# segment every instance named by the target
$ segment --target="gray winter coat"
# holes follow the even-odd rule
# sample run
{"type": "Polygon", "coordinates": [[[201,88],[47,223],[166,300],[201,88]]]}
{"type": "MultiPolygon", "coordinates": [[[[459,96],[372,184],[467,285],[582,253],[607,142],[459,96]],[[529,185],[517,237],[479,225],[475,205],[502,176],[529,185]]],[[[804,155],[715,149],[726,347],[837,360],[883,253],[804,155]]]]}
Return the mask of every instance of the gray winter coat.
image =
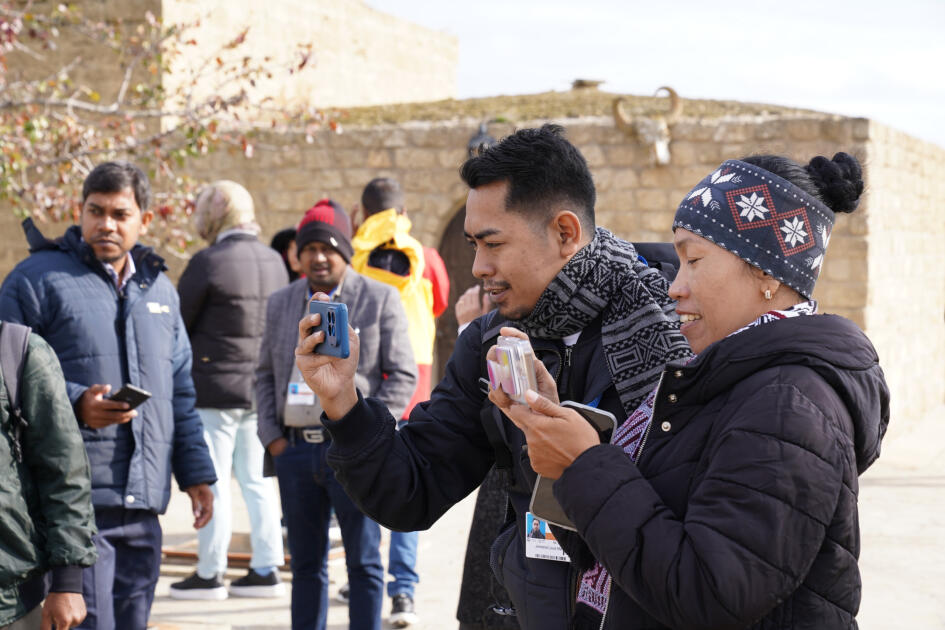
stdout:
{"type": "MultiPolygon", "coordinates": [[[[359,363],[355,379],[359,389],[375,397],[397,417],[402,414],[416,387],[416,366],[407,330],[407,319],[397,290],[390,286],[362,276],[349,267],[346,271],[341,290],[335,299],[348,305],[349,323],[358,333],[360,342],[359,363]]],[[[258,410],[258,435],[265,446],[284,436],[283,417],[288,386],[295,364],[295,350],[298,340],[298,324],[308,307],[308,280],[302,277],[273,294],[268,303],[266,328],[257,370],[256,390],[258,410]]],[[[271,461],[267,452],[266,473],[272,472],[271,461]]]]}

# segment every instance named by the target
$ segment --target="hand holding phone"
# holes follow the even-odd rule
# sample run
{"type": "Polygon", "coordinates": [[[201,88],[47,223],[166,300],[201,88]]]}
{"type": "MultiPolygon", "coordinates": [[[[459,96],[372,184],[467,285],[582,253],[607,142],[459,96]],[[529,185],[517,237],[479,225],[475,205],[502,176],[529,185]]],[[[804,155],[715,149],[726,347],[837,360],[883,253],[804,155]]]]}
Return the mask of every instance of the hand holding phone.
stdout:
{"type": "Polygon", "coordinates": [[[343,303],[312,300],[309,304],[309,314],[320,314],[320,323],[309,331],[309,335],[322,330],[325,334],[324,341],[315,346],[314,351],[319,354],[343,358],[347,358],[350,352],[348,330],[348,313],[347,306],[343,303]]]}
{"type": "MultiPolygon", "coordinates": [[[[553,494],[553,486],[554,480],[539,475],[534,486],[529,509],[532,514],[548,522],[576,532],[576,527],[569,519],[553,494]]],[[[607,411],[572,401],[562,401],[561,406],[573,409],[593,426],[597,431],[602,443],[611,443],[617,424],[615,416],[607,411]]]]}
{"type": "Polygon", "coordinates": [[[324,412],[330,419],[337,420],[346,415],[359,400],[355,382],[359,357],[359,342],[356,330],[347,324],[347,307],[343,304],[329,302],[327,294],[317,292],[310,304],[309,311],[298,323],[298,341],[295,351],[295,363],[304,381],[318,398],[324,412]],[[333,314],[329,320],[327,307],[332,307],[333,314]],[[321,329],[324,335],[314,334],[321,329]]]}
{"type": "Polygon", "coordinates": [[[613,434],[617,426],[617,421],[615,416],[608,411],[573,401],[567,400],[560,403],[562,407],[573,409],[593,426],[597,430],[601,443],[606,444],[612,442],[613,434]]]}
{"type": "Polygon", "coordinates": [[[131,404],[123,400],[112,399],[109,395],[111,388],[110,384],[92,384],[80,397],[75,407],[77,417],[85,427],[92,429],[101,429],[111,425],[127,423],[137,416],[137,412],[127,406],[131,404]]]}
{"type": "Polygon", "coordinates": [[[113,394],[110,399],[115,401],[128,403],[130,405],[129,409],[134,409],[141,404],[150,398],[152,394],[147,391],[130,384],[125,384],[121,389],[113,394]]]}

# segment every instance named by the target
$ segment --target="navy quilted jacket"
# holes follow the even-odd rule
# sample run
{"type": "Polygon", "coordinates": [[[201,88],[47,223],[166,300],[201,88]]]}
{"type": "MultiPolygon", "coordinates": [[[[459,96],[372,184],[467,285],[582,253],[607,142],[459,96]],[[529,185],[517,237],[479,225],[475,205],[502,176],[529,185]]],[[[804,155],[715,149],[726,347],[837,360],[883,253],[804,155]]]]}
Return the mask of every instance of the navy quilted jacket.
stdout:
{"type": "Polygon", "coordinates": [[[170,477],[172,470],[181,488],[217,480],[203,435],[201,421],[194,409],[195,393],[191,377],[191,348],[180,313],[177,291],[163,273],[164,261],[149,248],[137,244],[132,250],[136,271],[120,295],[88,245],[82,241],[79,226],[71,226],[60,240],[46,241],[29,220],[24,223],[32,254],[7,275],[0,290],[0,319],[29,325],[51,345],[60,360],[73,406],[90,384],[109,383],[114,393],[126,382],[150,391],[153,396],[138,408],[138,416],[126,425],[114,425],[97,430],[80,427],[91,465],[93,506],[117,506],[163,513],[170,498],[170,477]]]}
{"type": "Polygon", "coordinates": [[[688,365],[669,365],[661,379],[650,427],[636,466],[616,445],[601,445],[584,451],[554,485],[555,494],[595,557],[606,567],[613,578],[605,622],[588,620],[595,629],[855,629],[860,596],[857,478],[877,458],[889,418],[889,394],[874,348],[855,324],[838,316],[820,315],[787,319],[760,325],[711,345],[688,365]]]}

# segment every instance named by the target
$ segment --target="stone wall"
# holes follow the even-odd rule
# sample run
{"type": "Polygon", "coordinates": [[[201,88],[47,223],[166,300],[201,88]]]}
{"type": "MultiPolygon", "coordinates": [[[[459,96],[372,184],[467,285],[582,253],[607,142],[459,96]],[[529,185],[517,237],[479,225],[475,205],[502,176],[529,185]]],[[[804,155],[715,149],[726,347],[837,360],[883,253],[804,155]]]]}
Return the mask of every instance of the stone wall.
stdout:
{"type": "MultiPolygon", "coordinates": [[[[257,83],[259,91],[272,98],[275,106],[322,108],[437,100],[455,97],[458,42],[454,36],[420,26],[370,8],[359,0],[273,0],[267,3],[256,0],[162,0],[164,23],[189,23],[200,18],[200,26],[192,31],[199,47],[186,49],[197,56],[204,56],[230,41],[246,27],[250,27],[244,44],[235,52],[242,57],[248,50],[257,58],[269,56],[276,60],[288,58],[297,43],[310,43],[314,46],[311,67],[288,81],[283,74],[257,83]]],[[[197,86],[197,92],[211,90],[213,86],[197,86]]],[[[185,55],[177,63],[186,66],[190,61],[185,55]]],[[[172,74],[164,80],[172,84],[178,78],[172,74]]]]}
{"type": "MultiPolygon", "coordinates": [[[[945,270],[937,256],[945,231],[945,150],[866,120],[820,114],[792,115],[739,115],[681,120],[672,126],[671,164],[655,166],[649,146],[615,128],[612,117],[584,117],[559,120],[589,161],[598,189],[597,222],[626,238],[642,241],[670,240],[670,222],[680,198],[724,159],[762,152],[785,154],[805,163],[811,156],[843,150],[858,155],[865,165],[868,189],[857,213],[839,216],[815,295],[824,311],[845,315],[864,328],[876,345],[893,390],[894,432],[905,430],[943,402],[945,370],[934,360],[945,353],[945,270]],[[917,365],[923,365],[923,379],[913,376],[917,365]]],[[[362,186],[374,176],[391,176],[402,180],[416,235],[427,245],[438,246],[451,219],[464,204],[466,189],[457,175],[470,138],[477,130],[476,120],[349,126],[343,134],[320,131],[309,144],[301,137],[261,137],[253,160],[221,151],[196,163],[193,175],[203,179],[229,178],[245,183],[253,194],[266,237],[293,223],[320,197],[331,196],[348,208],[359,199],[362,186]]],[[[9,216],[0,217],[0,239],[6,246],[0,262],[0,275],[26,252],[9,216]]],[[[489,134],[498,138],[515,130],[510,122],[490,125],[489,134]]],[[[474,281],[467,270],[456,270],[452,280],[466,286],[474,281]]],[[[174,260],[171,275],[176,276],[184,263],[174,260]]],[[[516,127],[532,126],[542,121],[518,121],[516,127]]]]}
{"type": "MultiPolygon", "coordinates": [[[[466,155],[466,146],[477,127],[470,122],[408,123],[349,129],[343,134],[319,133],[311,144],[274,137],[259,142],[257,155],[251,161],[223,153],[200,161],[196,175],[206,178],[226,177],[249,183],[269,232],[294,223],[320,196],[332,196],[347,207],[359,200],[362,186],[373,177],[392,176],[403,182],[416,234],[427,244],[437,245],[449,220],[464,201],[466,190],[457,173],[466,155]]],[[[598,193],[597,222],[621,236],[639,241],[670,241],[670,224],[677,204],[693,185],[725,159],[760,152],[782,153],[800,160],[842,149],[863,156],[866,152],[869,124],[867,120],[826,117],[771,120],[739,117],[679,122],[673,127],[672,160],[668,166],[654,165],[649,147],[615,129],[611,118],[562,119],[570,138],[584,154],[592,170],[598,193]]],[[[870,199],[866,200],[858,213],[839,218],[816,297],[826,309],[865,325],[866,291],[865,257],[870,199]]],[[[492,124],[488,130],[496,139],[515,130],[511,124],[492,124]]]]}
{"type": "MultiPolygon", "coordinates": [[[[867,120],[821,115],[782,117],[736,116],[699,120],[683,120],[672,126],[671,164],[655,166],[649,147],[616,129],[611,118],[596,117],[560,120],[589,162],[598,188],[597,222],[626,238],[643,241],[670,240],[670,223],[677,204],[690,188],[724,159],[755,153],[782,153],[805,163],[811,156],[844,150],[857,155],[865,164],[868,189],[856,213],[839,216],[815,295],[823,310],[851,318],[873,338],[893,388],[894,432],[902,429],[942,403],[945,380],[942,367],[934,366],[933,377],[907,391],[908,358],[922,357],[930,363],[945,350],[945,268],[930,260],[945,231],[945,196],[942,191],[945,151],[867,120]],[[903,216],[923,217],[915,221],[901,221],[903,216]]],[[[454,122],[416,122],[349,129],[343,134],[320,133],[310,145],[301,140],[261,150],[252,161],[223,154],[209,157],[200,167],[201,176],[234,178],[249,183],[269,234],[293,223],[318,197],[331,196],[348,207],[359,199],[361,187],[374,176],[393,176],[404,183],[416,235],[427,245],[438,246],[449,221],[463,204],[466,190],[457,174],[475,123],[454,122]]],[[[512,124],[492,124],[488,130],[496,139],[515,130],[512,124]]],[[[472,278],[465,271],[455,281],[470,285],[472,278]]],[[[519,128],[540,122],[518,122],[519,128]]]]}
{"type": "MultiPolygon", "coordinates": [[[[274,69],[287,59],[301,59],[295,53],[296,43],[311,43],[314,51],[306,70],[288,80],[286,73],[275,73],[271,80],[259,79],[256,89],[260,95],[271,97],[270,107],[334,108],[455,98],[458,42],[454,36],[432,30],[370,8],[360,0],[161,0],[83,0],[78,9],[92,20],[121,21],[129,35],[149,11],[167,25],[200,23],[188,31],[188,38],[197,41],[195,46],[184,46],[172,64],[173,72],[151,75],[144,71],[135,77],[135,82],[161,80],[169,94],[177,83],[186,80],[180,70],[216,56],[249,55],[258,60],[271,56],[274,69]],[[245,43],[230,52],[222,49],[248,26],[245,43]]],[[[15,54],[10,55],[12,75],[44,76],[77,58],[82,61],[72,70],[77,82],[93,86],[105,104],[112,101],[122,80],[116,57],[75,30],[63,28],[55,50],[45,51],[41,60],[15,54]]],[[[34,6],[36,12],[50,11],[59,0],[38,0],[34,6]]],[[[193,86],[195,95],[213,94],[210,81],[193,86]]]]}
{"type": "Polygon", "coordinates": [[[945,401],[945,369],[941,360],[945,355],[945,265],[941,256],[945,245],[945,149],[919,140],[880,124],[870,122],[867,160],[869,173],[867,198],[872,209],[867,218],[868,245],[865,264],[861,261],[856,268],[856,276],[865,275],[867,279],[865,327],[880,355],[884,369],[893,392],[893,422],[889,432],[897,433],[908,430],[913,420],[920,418],[945,401]]]}

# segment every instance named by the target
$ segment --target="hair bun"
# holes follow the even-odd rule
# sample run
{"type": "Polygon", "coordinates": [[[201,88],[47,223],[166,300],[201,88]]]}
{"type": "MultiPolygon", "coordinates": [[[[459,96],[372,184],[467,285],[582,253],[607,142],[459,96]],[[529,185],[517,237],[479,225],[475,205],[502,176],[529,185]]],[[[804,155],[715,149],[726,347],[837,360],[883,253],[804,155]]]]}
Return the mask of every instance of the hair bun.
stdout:
{"type": "Polygon", "coordinates": [[[844,152],[837,152],[831,161],[821,155],[811,159],[806,169],[827,206],[835,212],[851,213],[855,210],[864,189],[861,166],[856,158],[844,152]]]}

